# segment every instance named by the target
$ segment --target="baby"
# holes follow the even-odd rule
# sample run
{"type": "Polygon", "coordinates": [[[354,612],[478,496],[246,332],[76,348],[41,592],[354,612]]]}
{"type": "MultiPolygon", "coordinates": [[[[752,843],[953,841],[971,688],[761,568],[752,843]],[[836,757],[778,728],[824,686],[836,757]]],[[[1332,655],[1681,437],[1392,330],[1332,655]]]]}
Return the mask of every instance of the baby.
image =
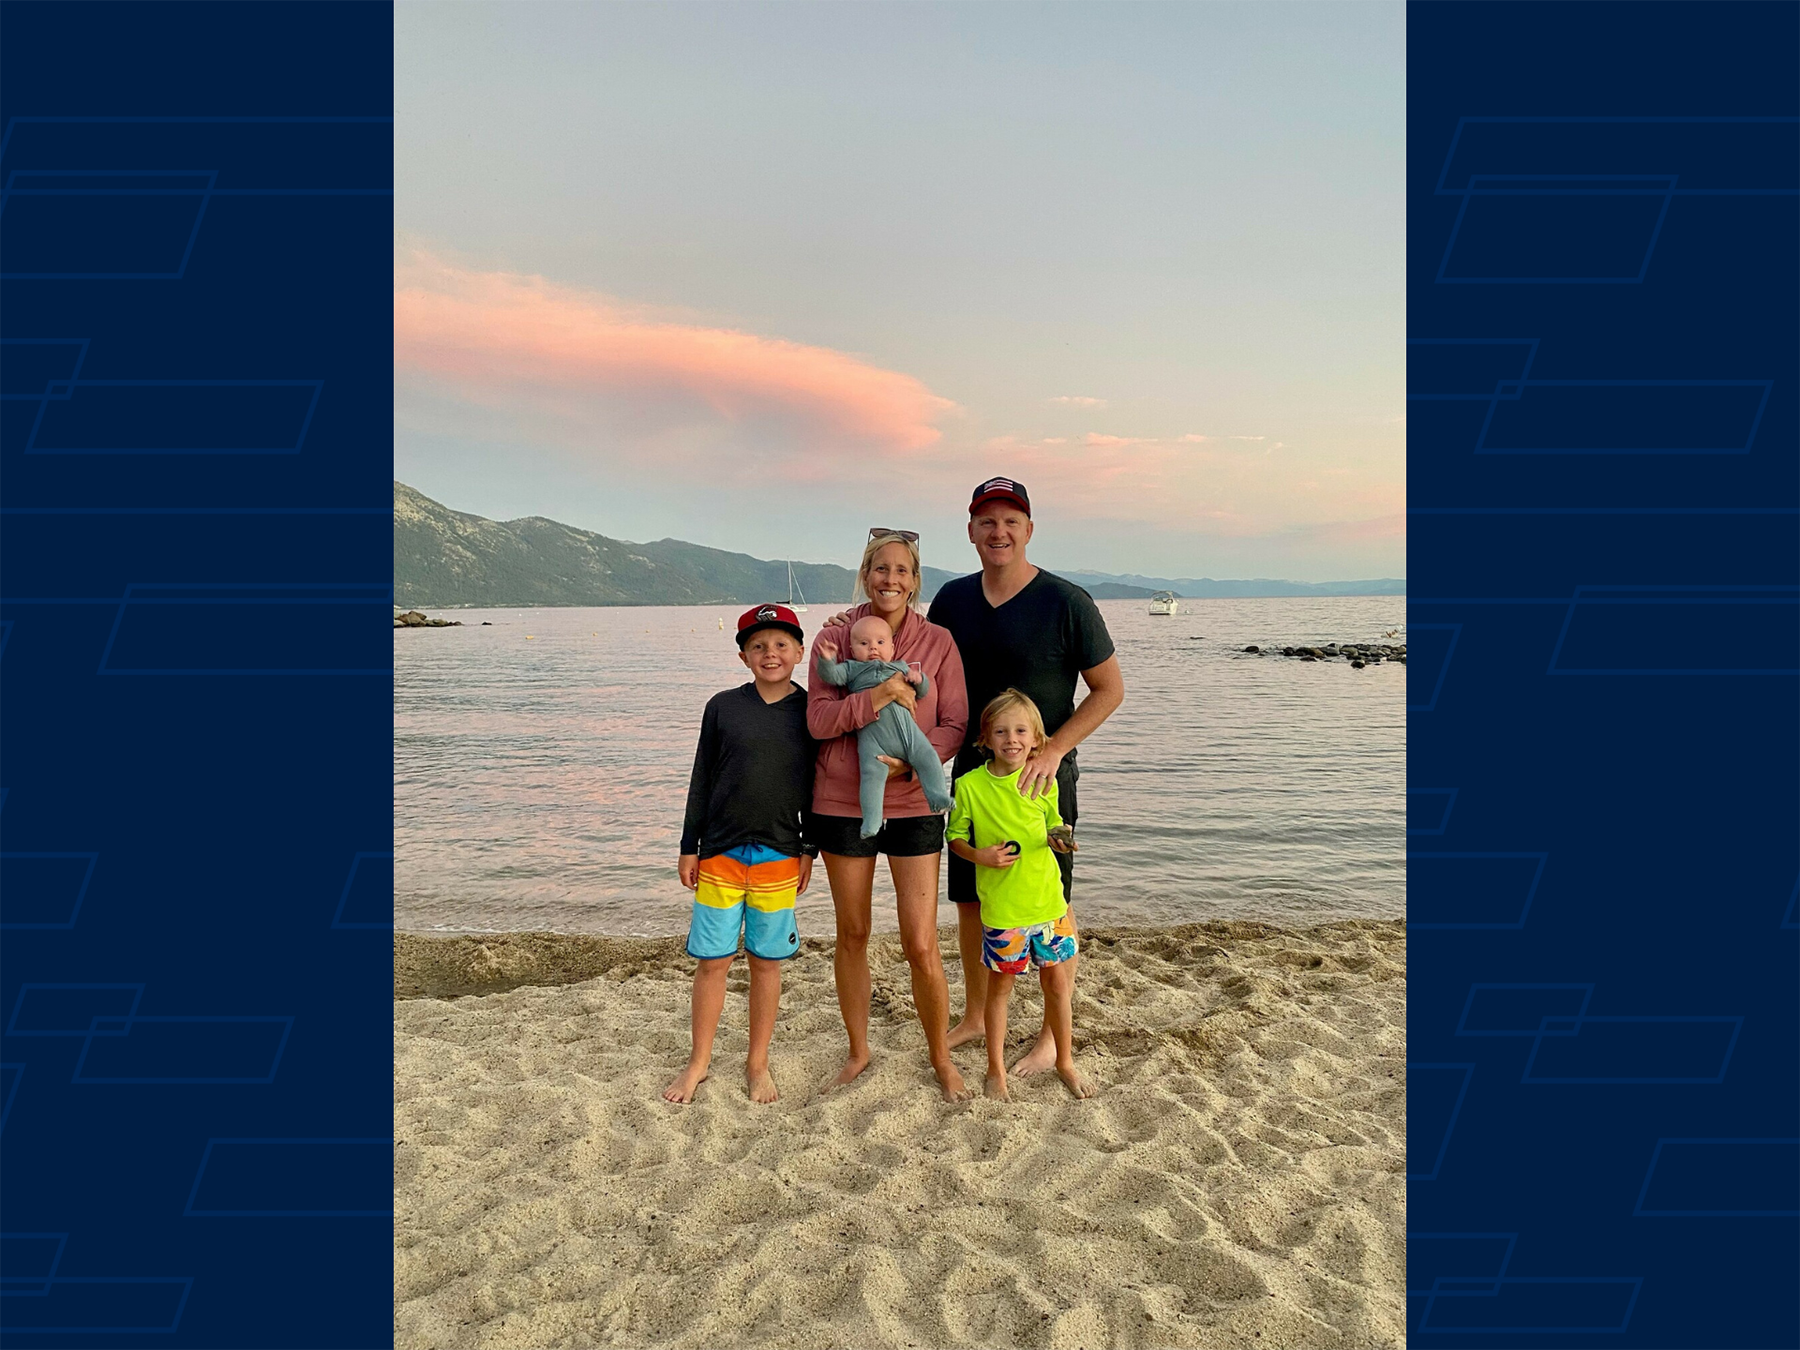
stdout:
{"type": "MultiPolygon", "coordinates": [[[[857,731],[860,772],[861,837],[869,838],[881,831],[885,790],[890,770],[880,757],[884,755],[906,762],[917,776],[931,811],[949,810],[951,798],[940,758],[911,714],[899,703],[888,703],[874,721],[857,731]]],[[[819,677],[852,693],[870,690],[899,673],[923,695],[930,686],[925,675],[896,660],[892,629],[883,618],[870,614],[852,625],[849,642],[851,660],[839,662],[836,644],[822,637],[817,640],[819,677]]]]}

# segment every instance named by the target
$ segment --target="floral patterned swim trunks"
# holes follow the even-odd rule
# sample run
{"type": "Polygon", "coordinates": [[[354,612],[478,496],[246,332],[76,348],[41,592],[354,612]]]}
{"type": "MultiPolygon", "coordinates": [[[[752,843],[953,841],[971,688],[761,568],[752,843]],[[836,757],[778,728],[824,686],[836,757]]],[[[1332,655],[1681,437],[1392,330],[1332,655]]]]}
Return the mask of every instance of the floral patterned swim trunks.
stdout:
{"type": "Polygon", "coordinates": [[[991,971],[1013,974],[1023,973],[1029,966],[1042,967],[1066,962],[1077,954],[1077,937],[1073,916],[1067,910],[1054,921],[1024,927],[1007,929],[983,928],[983,964],[991,971]]]}

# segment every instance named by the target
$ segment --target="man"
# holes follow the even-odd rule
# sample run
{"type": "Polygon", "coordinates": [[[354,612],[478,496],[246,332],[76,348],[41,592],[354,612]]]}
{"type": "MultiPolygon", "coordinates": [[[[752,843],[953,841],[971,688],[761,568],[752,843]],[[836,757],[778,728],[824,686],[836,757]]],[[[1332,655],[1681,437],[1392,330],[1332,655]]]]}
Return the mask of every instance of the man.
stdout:
{"type": "MultiPolygon", "coordinates": [[[[972,730],[953,767],[957,777],[982,763],[975,744],[980,709],[1008,687],[1029,695],[1040,710],[1049,738],[1042,752],[1021,769],[1019,791],[1036,798],[1055,781],[1063,821],[1076,822],[1076,749],[1124,700],[1123,680],[1110,636],[1094,602],[1085,590],[1028,562],[1025,552],[1034,530],[1029,494],[1022,482],[996,477],[977,486],[971,498],[968,532],[981,564],[981,572],[944,583],[931,603],[928,618],[951,632],[962,655],[972,730]],[[1074,702],[1077,674],[1089,691],[1078,709],[1074,702]]],[[[965,980],[965,1012],[948,1041],[951,1047],[986,1036],[983,1015],[988,975],[982,963],[982,930],[973,864],[953,855],[949,861],[949,897],[957,906],[960,954],[965,980]]],[[[1055,1065],[1055,1043],[1047,1019],[1034,1046],[1012,1071],[1021,1076],[1043,1071],[1055,1065]]],[[[1058,854],[1065,896],[1072,904],[1073,854],[1058,854]]]]}

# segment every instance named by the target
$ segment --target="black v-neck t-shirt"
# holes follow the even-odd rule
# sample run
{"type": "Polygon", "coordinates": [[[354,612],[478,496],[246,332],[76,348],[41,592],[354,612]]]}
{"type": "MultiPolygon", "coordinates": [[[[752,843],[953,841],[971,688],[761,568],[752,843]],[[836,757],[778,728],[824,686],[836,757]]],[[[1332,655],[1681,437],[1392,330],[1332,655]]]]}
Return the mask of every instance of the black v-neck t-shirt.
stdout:
{"type": "Polygon", "coordinates": [[[1079,672],[1098,666],[1114,654],[1114,644],[1092,597],[1080,586],[1040,568],[1034,579],[998,609],[987,603],[980,573],[954,579],[941,585],[929,608],[928,619],[950,631],[962,658],[970,712],[966,748],[979,741],[981,712],[988,702],[1008,687],[1019,689],[1037,704],[1048,735],[1054,735],[1073,713],[1079,672]]]}

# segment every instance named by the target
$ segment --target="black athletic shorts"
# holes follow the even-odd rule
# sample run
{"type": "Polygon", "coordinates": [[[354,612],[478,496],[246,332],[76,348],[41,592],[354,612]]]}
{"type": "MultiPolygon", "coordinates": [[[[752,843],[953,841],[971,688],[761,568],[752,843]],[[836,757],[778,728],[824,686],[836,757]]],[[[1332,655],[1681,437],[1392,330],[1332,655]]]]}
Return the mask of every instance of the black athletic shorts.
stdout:
{"type": "MultiPolygon", "coordinates": [[[[947,865],[949,899],[959,904],[978,904],[974,864],[952,854],[947,865]]],[[[1064,823],[1073,826],[1077,817],[1076,782],[1080,774],[1074,755],[1065,756],[1057,772],[1058,810],[1064,823]]],[[[1075,855],[1056,852],[1055,858],[1062,875],[1065,903],[1072,903],[1072,890],[1075,855]]],[[[985,760],[977,753],[966,750],[960,753],[954,767],[955,778],[981,765],[985,760]]]]}
{"type": "Polygon", "coordinates": [[[887,819],[876,836],[865,839],[861,837],[861,818],[818,814],[809,811],[806,820],[807,839],[823,852],[845,857],[873,857],[880,853],[895,857],[928,856],[943,850],[946,819],[943,814],[887,819]]]}

